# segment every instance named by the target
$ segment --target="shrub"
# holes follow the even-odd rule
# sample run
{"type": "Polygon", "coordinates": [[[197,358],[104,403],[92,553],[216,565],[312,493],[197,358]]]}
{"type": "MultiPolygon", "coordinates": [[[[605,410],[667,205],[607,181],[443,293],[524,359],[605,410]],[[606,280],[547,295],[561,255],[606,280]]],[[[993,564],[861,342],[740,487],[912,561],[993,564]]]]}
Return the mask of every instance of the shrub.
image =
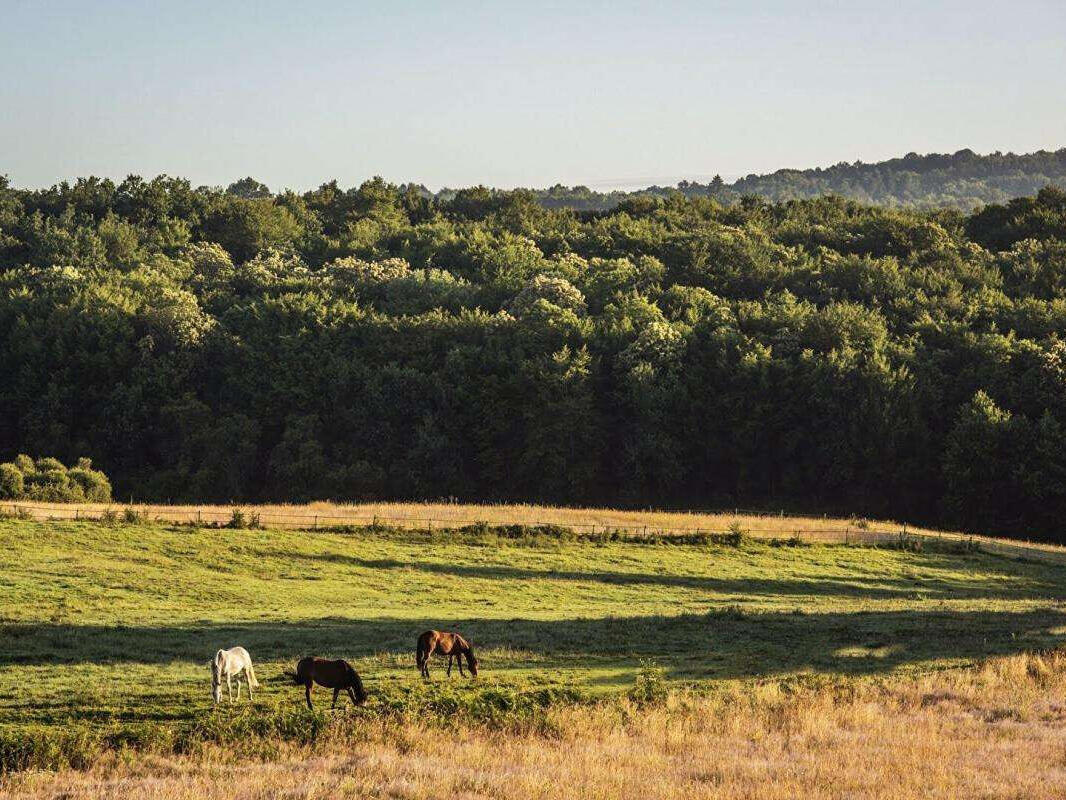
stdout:
{"type": "Polygon", "coordinates": [[[0,466],[0,498],[5,499],[17,499],[24,496],[24,478],[22,473],[14,463],[2,463],[0,466]]]}
{"type": "Polygon", "coordinates": [[[663,703],[667,697],[669,692],[666,680],[665,670],[657,665],[653,659],[641,659],[639,668],[634,685],[629,692],[630,699],[637,704],[642,706],[663,703]]]}
{"type": "Polygon", "coordinates": [[[923,541],[922,537],[911,534],[905,532],[901,532],[898,537],[898,541],[895,548],[906,552],[919,553],[923,552],[923,541]]]}
{"type": "Polygon", "coordinates": [[[71,481],[65,468],[61,465],[56,469],[50,461],[38,461],[38,470],[32,474],[24,476],[26,495],[31,499],[53,502],[71,501],[76,502],[84,500],[84,494],[79,486],[71,481]],[[48,469],[41,469],[42,465],[48,469]]]}
{"type": "Polygon", "coordinates": [[[242,529],[246,527],[246,521],[244,513],[241,509],[235,507],[232,511],[230,521],[227,523],[227,527],[235,529],[242,529]]]}
{"type": "Polygon", "coordinates": [[[91,469],[91,461],[84,459],[79,459],[79,466],[69,469],[68,474],[69,478],[80,487],[85,499],[92,502],[107,502],[111,500],[112,491],[110,482],[104,472],[91,469]]]}
{"type": "Polygon", "coordinates": [[[42,457],[37,459],[35,463],[36,471],[44,473],[54,471],[66,473],[66,467],[57,459],[50,457],[42,457]]]}
{"type": "Polygon", "coordinates": [[[748,536],[749,532],[740,525],[739,521],[734,521],[728,527],[727,532],[718,534],[712,534],[709,539],[713,544],[734,547],[740,547],[748,536]]]}
{"type": "Polygon", "coordinates": [[[69,469],[57,459],[46,456],[35,460],[24,454],[20,454],[11,462],[0,464],[0,498],[16,500],[27,499],[54,502],[79,502],[87,500],[98,502],[109,502],[111,498],[111,485],[105,473],[93,469],[91,459],[80,458],[75,466],[69,469]]]}

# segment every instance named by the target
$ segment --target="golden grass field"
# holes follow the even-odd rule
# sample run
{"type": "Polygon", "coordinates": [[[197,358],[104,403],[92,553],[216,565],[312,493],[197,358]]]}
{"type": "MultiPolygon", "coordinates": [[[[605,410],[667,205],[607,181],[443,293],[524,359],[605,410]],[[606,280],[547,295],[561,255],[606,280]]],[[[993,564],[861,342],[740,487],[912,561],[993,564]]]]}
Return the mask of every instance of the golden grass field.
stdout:
{"type": "Polygon", "coordinates": [[[109,509],[120,512],[130,508],[143,518],[161,522],[226,524],[237,507],[248,517],[254,514],[263,527],[300,528],[381,524],[389,527],[419,529],[463,526],[481,523],[492,525],[559,525],[583,533],[607,530],[664,535],[701,532],[723,532],[736,525],[752,536],[769,538],[799,536],[809,541],[865,541],[875,543],[903,531],[916,536],[979,541],[989,550],[1066,563],[1066,547],[1042,543],[973,535],[918,526],[899,521],[790,515],[779,512],[755,513],[743,510],[709,512],[559,507],[524,504],[394,503],[337,503],[323,500],[304,504],[185,505],[132,503],[92,504],[53,504],[30,501],[0,503],[0,512],[18,508],[37,520],[97,517],[109,509]]]}
{"type": "MultiPolygon", "coordinates": [[[[111,504],[52,504],[27,501],[16,505],[40,512],[34,516],[47,517],[49,510],[66,515],[77,509],[94,515],[108,508],[118,509],[131,508],[152,518],[180,522],[194,521],[198,517],[204,522],[226,522],[236,507],[248,514],[259,514],[263,523],[288,527],[317,522],[322,526],[350,521],[372,523],[375,518],[390,525],[405,524],[410,527],[424,527],[427,521],[439,526],[459,526],[483,522],[489,524],[553,525],[606,528],[636,531],[641,529],[679,531],[724,531],[737,520],[747,529],[768,534],[788,534],[797,529],[836,531],[856,527],[856,520],[767,514],[641,510],[557,507],[525,504],[389,503],[339,503],[320,501],[304,504],[171,505],[115,502],[111,504]]],[[[870,522],[870,527],[901,527],[895,522],[870,522]]]]}
{"type": "Polygon", "coordinates": [[[88,771],[16,774],[0,790],[0,798],[115,798],[213,800],[220,798],[395,798],[403,800],[478,798],[529,800],[544,798],[713,798],[717,800],[963,798],[1048,800],[1066,795],[1066,656],[1022,654],[991,659],[976,667],[880,682],[850,681],[810,688],[789,688],[775,681],[758,686],[728,687],[709,695],[672,694],[664,705],[643,709],[623,703],[553,709],[556,736],[469,729],[450,733],[438,727],[375,722],[359,740],[313,751],[293,747],[267,762],[238,761],[223,749],[196,757],[112,757],[88,771]]]}

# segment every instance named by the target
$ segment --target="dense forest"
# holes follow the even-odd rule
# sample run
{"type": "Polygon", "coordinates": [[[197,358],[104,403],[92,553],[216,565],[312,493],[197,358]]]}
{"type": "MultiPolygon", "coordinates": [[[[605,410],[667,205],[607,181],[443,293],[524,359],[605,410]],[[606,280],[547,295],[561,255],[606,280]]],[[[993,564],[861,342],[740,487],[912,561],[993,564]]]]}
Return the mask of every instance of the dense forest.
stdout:
{"type": "MultiPolygon", "coordinates": [[[[765,175],[749,175],[729,184],[718,177],[706,184],[684,181],[673,187],[653,186],[633,192],[597,192],[583,186],[568,187],[560,185],[535,191],[536,198],[544,207],[603,211],[638,197],[665,197],[676,192],[688,197],[709,197],[728,204],[750,195],[773,201],[813,198],[829,193],[866,203],[929,209],[951,207],[971,212],[986,204],[1005,202],[1016,197],[1035,194],[1048,185],[1066,189],[1066,148],[1053,152],[1043,151],[1022,155],[996,153],[981,156],[968,149],[951,154],[908,155],[879,163],[841,163],[828,168],[784,169],[765,175]]],[[[437,195],[441,199],[450,199],[452,192],[445,190],[437,195]]]]}
{"type": "Polygon", "coordinates": [[[225,190],[197,188],[180,179],[131,177],[121,183],[91,178],[32,192],[0,183],[0,461],[45,452],[70,463],[83,456],[109,475],[119,498],[203,501],[405,498],[691,507],[761,506],[906,518],[988,531],[1061,539],[1066,507],[1066,193],[1053,188],[977,211],[888,209],[834,197],[771,203],[750,196],[730,205],[705,197],[634,197],[603,213],[544,208],[533,193],[465,189],[440,200],[375,179],[347,191],[332,181],[310,192],[276,194],[249,178],[225,190]]]}

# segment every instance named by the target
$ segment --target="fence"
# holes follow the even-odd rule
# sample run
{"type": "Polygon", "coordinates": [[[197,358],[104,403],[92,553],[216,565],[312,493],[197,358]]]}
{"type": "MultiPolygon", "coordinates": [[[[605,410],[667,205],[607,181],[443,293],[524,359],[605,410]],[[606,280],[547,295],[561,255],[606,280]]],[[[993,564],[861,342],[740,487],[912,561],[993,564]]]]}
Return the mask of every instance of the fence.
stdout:
{"type": "MultiPolygon", "coordinates": [[[[1066,547],[982,536],[909,530],[906,525],[899,528],[873,528],[862,525],[819,527],[792,525],[784,513],[733,509],[734,515],[782,520],[773,526],[744,525],[744,533],[755,538],[780,540],[794,537],[805,542],[868,545],[931,543],[956,543],[1007,556],[1066,564],[1066,547]]],[[[386,527],[398,529],[429,531],[480,525],[504,526],[512,523],[498,520],[445,518],[361,513],[308,513],[250,510],[243,512],[246,524],[254,514],[258,526],[304,530],[312,530],[345,527],[386,527]]],[[[520,524],[532,527],[556,526],[591,535],[616,532],[630,536],[666,538],[730,533],[722,528],[664,526],[655,524],[540,521],[525,521],[520,524]]],[[[99,506],[91,507],[63,504],[0,502],[0,513],[42,520],[98,520],[113,515],[121,517],[125,510],[99,506]]],[[[158,522],[197,525],[228,525],[233,519],[233,509],[179,507],[130,506],[139,517],[158,522]]]]}

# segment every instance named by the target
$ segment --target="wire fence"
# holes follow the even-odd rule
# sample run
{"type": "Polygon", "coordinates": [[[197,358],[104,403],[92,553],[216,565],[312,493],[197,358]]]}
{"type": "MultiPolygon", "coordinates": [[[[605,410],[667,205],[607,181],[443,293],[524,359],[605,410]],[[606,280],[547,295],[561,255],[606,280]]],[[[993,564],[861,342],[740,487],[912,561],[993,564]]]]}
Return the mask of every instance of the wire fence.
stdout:
{"type": "MultiPolygon", "coordinates": [[[[0,502],[0,514],[44,521],[112,520],[149,521],[164,523],[219,527],[233,525],[235,512],[240,514],[244,525],[314,531],[344,528],[386,528],[431,532],[485,526],[490,528],[520,525],[530,528],[562,528],[590,536],[617,534],[629,537],[661,539],[729,535],[738,529],[707,526],[667,526],[644,522],[514,521],[358,513],[303,513],[278,511],[160,506],[111,507],[19,502],[0,502]]],[[[975,535],[914,530],[904,525],[897,528],[875,527],[862,523],[820,527],[795,524],[784,511],[773,512],[732,509],[733,516],[775,518],[781,521],[770,525],[749,524],[741,526],[744,535],[766,540],[796,540],[808,543],[905,546],[915,549],[926,544],[954,545],[1020,558],[1066,564],[1066,547],[975,535]]]]}

